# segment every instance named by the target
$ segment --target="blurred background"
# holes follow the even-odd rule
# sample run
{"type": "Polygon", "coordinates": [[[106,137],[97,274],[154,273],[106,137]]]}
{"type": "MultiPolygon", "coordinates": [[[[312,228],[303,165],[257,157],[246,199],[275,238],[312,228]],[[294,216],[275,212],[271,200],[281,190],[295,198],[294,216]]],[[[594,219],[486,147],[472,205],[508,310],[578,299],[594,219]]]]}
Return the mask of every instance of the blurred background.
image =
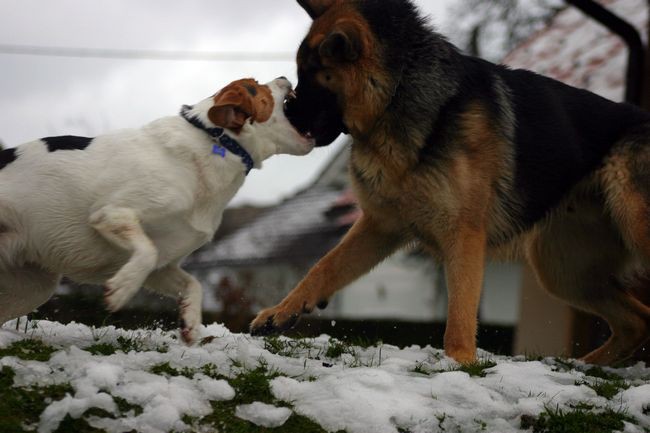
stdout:
{"type": "MultiPolygon", "coordinates": [[[[67,135],[94,136],[110,130],[140,126],[156,118],[176,114],[182,104],[192,104],[210,95],[232,80],[250,76],[264,82],[283,75],[296,82],[294,55],[311,22],[294,0],[242,0],[235,2],[220,0],[93,0],[0,0],[0,142],[7,148],[44,136],[67,135]]],[[[256,311],[279,301],[341,237],[360,214],[347,180],[348,138],[342,135],[333,146],[318,149],[305,157],[275,156],[266,162],[263,171],[254,170],[230,206],[214,241],[189,257],[185,267],[202,281],[205,291],[205,322],[222,321],[234,331],[244,331],[256,311]]],[[[649,0],[415,0],[435,28],[469,54],[536,71],[618,101],[626,100],[650,107],[650,97],[641,91],[650,74],[643,56],[648,42],[649,0]],[[612,20],[598,6],[616,15],[638,39],[636,46],[611,32],[612,20]]],[[[444,273],[439,265],[416,249],[400,252],[335,297],[327,309],[303,320],[295,332],[303,336],[324,333],[339,337],[353,336],[399,344],[442,344],[447,301],[444,273]]],[[[539,288],[529,269],[521,263],[488,263],[480,315],[479,347],[505,354],[581,355],[607,338],[607,327],[595,319],[578,313],[550,298],[539,288]]],[[[176,327],[176,305],[143,291],[127,310],[110,316],[101,303],[101,288],[76,286],[65,279],[54,298],[32,314],[32,318],[138,327],[156,325],[176,327]]]]}

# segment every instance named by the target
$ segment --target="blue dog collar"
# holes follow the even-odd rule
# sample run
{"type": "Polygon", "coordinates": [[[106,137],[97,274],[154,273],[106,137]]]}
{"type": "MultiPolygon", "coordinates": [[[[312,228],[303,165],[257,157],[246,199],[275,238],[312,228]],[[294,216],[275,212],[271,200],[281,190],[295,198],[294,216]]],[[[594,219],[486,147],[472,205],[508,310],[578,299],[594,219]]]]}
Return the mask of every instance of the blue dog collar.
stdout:
{"type": "Polygon", "coordinates": [[[211,128],[207,127],[196,115],[189,115],[193,107],[185,104],[181,109],[180,114],[184,119],[197,128],[205,132],[216,142],[213,146],[212,153],[225,158],[227,151],[229,151],[235,155],[239,156],[246,167],[246,176],[254,167],[254,161],[248,152],[235,140],[226,134],[224,129],[219,127],[211,128]]]}

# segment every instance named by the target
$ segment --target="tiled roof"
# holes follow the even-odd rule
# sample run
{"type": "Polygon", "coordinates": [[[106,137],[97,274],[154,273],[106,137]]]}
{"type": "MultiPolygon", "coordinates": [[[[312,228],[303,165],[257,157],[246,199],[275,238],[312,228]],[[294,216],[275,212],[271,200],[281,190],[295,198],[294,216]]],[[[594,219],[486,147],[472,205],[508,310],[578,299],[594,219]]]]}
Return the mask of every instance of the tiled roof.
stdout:
{"type": "MultiPolygon", "coordinates": [[[[549,25],[510,53],[502,62],[513,67],[529,69],[559,80],[576,87],[587,89],[615,101],[622,101],[624,97],[625,73],[627,65],[627,47],[623,41],[600,24],[573,7],[569,7],[558,14],[549,25]]],[[[606,7],[638,28],[647,38],[648,10],[648,0],[601,0],[606,7]]]]}

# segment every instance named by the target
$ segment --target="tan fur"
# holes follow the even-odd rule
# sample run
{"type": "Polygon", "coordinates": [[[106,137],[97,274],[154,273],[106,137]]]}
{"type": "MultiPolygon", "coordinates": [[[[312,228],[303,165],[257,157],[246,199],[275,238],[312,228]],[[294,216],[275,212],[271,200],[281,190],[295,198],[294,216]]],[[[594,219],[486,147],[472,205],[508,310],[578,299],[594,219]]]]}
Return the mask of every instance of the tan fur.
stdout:
{"type": "Polygon", "coordinates": [[[603,185],[605,190],[608,207],[619,224],[622,235],[629,246],[642,252],[646,258],[650,260],[650,227],[649,223],[650,211],[648,200],[638,189],[633,180],[632,173],[630,173],[630,158],[636,158],[638,155],[631,155],[627,152],[620,152],[608,158],[606,165],[600,172],[603,185]]]}
{"type": "MultiPolygon", "coordinates": [[[[315,22],[307,38],[308,44],[312,47],[319,47],[331,33],[342,32],[357,41],[361,48],[360,58],[353,64],[340,64],[326,57],[322,58],[324,69],[317,75],[320,84],[332,90],[343,98],[342,104],[345,108],[343,115],[346,124],[354,136],[365,136],[372,129],[391,95],[390,93],[395,84],[381,66],[380,60],[377,56],[376,42],[368,24],[352,5],[342,4],[328,11],[315,22]]],[[[299,57],[298,62],[302,61],[299,57]]]]}

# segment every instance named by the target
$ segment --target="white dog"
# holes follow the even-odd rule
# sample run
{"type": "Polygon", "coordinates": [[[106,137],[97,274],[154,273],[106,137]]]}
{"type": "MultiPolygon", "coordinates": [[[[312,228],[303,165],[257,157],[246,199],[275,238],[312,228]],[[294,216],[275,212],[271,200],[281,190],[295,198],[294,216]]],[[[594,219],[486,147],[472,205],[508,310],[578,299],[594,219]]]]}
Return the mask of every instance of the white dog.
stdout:
{"type": "Polygon", "coordinates": [[[181,307],[181,337],[189,344],[196,340],[201,319],[202,289],[198,281],[178,266],[186,256],[211,240],[221,221],[223,210],[242,185],[250,168],[259,168],[263,160],[275,154],[305,155],[315,146],[312,138],[298,133],[284,116],[284,100],[294,96],[290,82],[282,77],[262,86],[250,78],[233,82],[215,95],[191,107],[185,106],[179,116],[162,118],[136,130],[126,130],[91,138],[66,136],[45,138],[0,152],[0,324],[30,312],[51,297],[62,274],[77,282],[105,285],[105,300],[110,311],[118,311],[142,286],[162,294],[177,298],[181,307]]]}

